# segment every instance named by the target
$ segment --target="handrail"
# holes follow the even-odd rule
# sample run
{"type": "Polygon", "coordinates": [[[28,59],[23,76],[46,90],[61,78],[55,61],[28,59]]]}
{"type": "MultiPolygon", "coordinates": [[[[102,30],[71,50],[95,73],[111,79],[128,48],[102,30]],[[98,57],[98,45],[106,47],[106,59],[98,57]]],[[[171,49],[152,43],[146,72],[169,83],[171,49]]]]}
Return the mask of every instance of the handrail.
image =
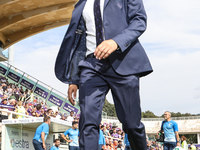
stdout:
{"type": "Polygon", "coordinates": [[[0,109],[0,112],[3,112],[8,113],[8,119],[12,119],[12,115],[14,115],[12,114],[22,116],[26,118],[32,118],[32,116],[27,115],[19,113],[18,113],[11,111],[3,109],[0,109]]]}

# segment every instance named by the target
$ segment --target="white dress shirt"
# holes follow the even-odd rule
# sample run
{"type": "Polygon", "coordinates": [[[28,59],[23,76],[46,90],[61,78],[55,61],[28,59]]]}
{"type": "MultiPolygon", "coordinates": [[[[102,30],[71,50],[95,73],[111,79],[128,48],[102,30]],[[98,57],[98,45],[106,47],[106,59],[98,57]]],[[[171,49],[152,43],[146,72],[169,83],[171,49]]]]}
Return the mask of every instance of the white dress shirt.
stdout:
{"type": "MultiPolygon", "coordinates": [[[[90,54],[95,52],[96,46],[96,33],[95,24],[94,13],[93,6],[94,4],[94,0],[87,0],[84,8],[82,14],[83,17],[86,25],[86,45],[87,49],[86,56],[90,54]]],[[[101,16],[103,20],[103,18],[104,1],[105,0],[100,0],[100,4],[101,16]]]]}

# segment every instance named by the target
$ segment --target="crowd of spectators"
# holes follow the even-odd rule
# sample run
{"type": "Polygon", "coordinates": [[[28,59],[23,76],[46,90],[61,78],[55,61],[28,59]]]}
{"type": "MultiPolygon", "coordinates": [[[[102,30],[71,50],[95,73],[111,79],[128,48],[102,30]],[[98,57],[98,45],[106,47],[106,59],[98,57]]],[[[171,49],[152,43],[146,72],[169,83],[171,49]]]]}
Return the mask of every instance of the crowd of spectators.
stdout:
{"type": "MultiPolygon", "coordinates": [[[[107,144],[102,147],[102,150],[125,150],[126,144],[126,139],[125,134],[123,130],[114,125],[114,126],[110,123],[102,123],[100,126],[100,128],[103,132],[103,134],[105,138],[105,144],[107,144]]],[[[163,150],[163,144],[160,143],[153,140],[153,141],[147,139],[147,150],[163,150]]]]}
{"type": "MultiPolygon", "coordinates": [[[[0,109],[3,109],[16,112],[17,113],[23,114],[22,116],[20,115],[13,115],[13,119],[23,118],[24,117],[23,115],[27,115],[35,117],[40,117],[49,116],[60,119],[72,122],[74,120],[71,116],[74,116],[74,112],[71,112],[69,117],[67,113],[62,113],[59,111],[59,107],[56,107],[56,109],[53,109],[46,104],[47,103],[34,96],[34,95],[32,90],[25,89],[21,86],[17,84],[11,83],[9,83],[7,79],[5,77],[1,76],[0,77],[0,109]]],[[[0,112],[1,114],[1,118],[0,122],[3,119],[7,119],[9,115],[5,112],[0,112]]],[[[78,120],[78,118],[74,118],[77,120],[78,120]]]]}
{"type": "MultiPolygon", "coordinates": [[[[49,116],[71,122],[75,121],[79,122],[79,117],[74,116],[74,112],[72,111],[71,111],[69,116],[65,114],[61,114],[60,110],[58,106],[56,110],[50,107],[43,101],[38,100],[38,98],[34,96],[33,91],[31,90],[25,89],[21,86],[17,84],[11,83],[9,83],[7,79],[5,77],[1,76],[0,77],[0,109],[4,109],[22,114],[31,116],[36,117],[40,117],[49,116]]],[[[121,129],[114,125],[114,126],[110,123],[103,123],[99,126],[102,131],[105,138],[105,145],[101,148],[104,150],[124,150],[125,148],[125,144],[124,140],[125,138],[125,134],[122,129],[121,129]]],[[[163,150],[163,145],[154,141],[148,141],[147,139],[147,150],[163,150]]],[[[7,119],[8,117],[7,113],[3,112],[1,112],[1,119],[7,119]]],[[[15,119],[19,118],[23,118],[23,115],[13,115],[14,120],[15,119]]]]}

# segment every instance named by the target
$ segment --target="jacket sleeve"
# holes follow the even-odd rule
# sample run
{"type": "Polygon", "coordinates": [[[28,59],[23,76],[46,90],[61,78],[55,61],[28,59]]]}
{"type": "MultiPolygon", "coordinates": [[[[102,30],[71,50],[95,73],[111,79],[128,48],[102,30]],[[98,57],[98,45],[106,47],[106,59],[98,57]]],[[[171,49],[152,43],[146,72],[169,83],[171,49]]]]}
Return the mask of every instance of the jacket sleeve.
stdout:
{"type": "Polygon", "coordinates": [[[112,39],[120,46],[121,52],[124,52],[134,41],[138,39],[141,34],[146,30],[146,22],[147,18],[146,14],[142,0],[127,0],[127,14],[129,25],[119,34],[112,39]]]}

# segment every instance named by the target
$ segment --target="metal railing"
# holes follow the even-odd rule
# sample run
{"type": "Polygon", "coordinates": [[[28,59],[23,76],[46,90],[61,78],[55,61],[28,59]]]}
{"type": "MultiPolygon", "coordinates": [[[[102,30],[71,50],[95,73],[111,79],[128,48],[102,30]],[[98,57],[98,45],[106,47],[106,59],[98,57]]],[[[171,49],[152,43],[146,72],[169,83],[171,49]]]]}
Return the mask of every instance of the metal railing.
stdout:
{"type": "Polygon", "coordinates": [[[27,115],[19,113],[13,112],[15,111],[11,111],[4,109],[0,109],[0,112],[3,112],[8,114],[8,119],[13,119],[13,115],[17,115],[27,118],[32,118],[32,116],[27,115]]]}

